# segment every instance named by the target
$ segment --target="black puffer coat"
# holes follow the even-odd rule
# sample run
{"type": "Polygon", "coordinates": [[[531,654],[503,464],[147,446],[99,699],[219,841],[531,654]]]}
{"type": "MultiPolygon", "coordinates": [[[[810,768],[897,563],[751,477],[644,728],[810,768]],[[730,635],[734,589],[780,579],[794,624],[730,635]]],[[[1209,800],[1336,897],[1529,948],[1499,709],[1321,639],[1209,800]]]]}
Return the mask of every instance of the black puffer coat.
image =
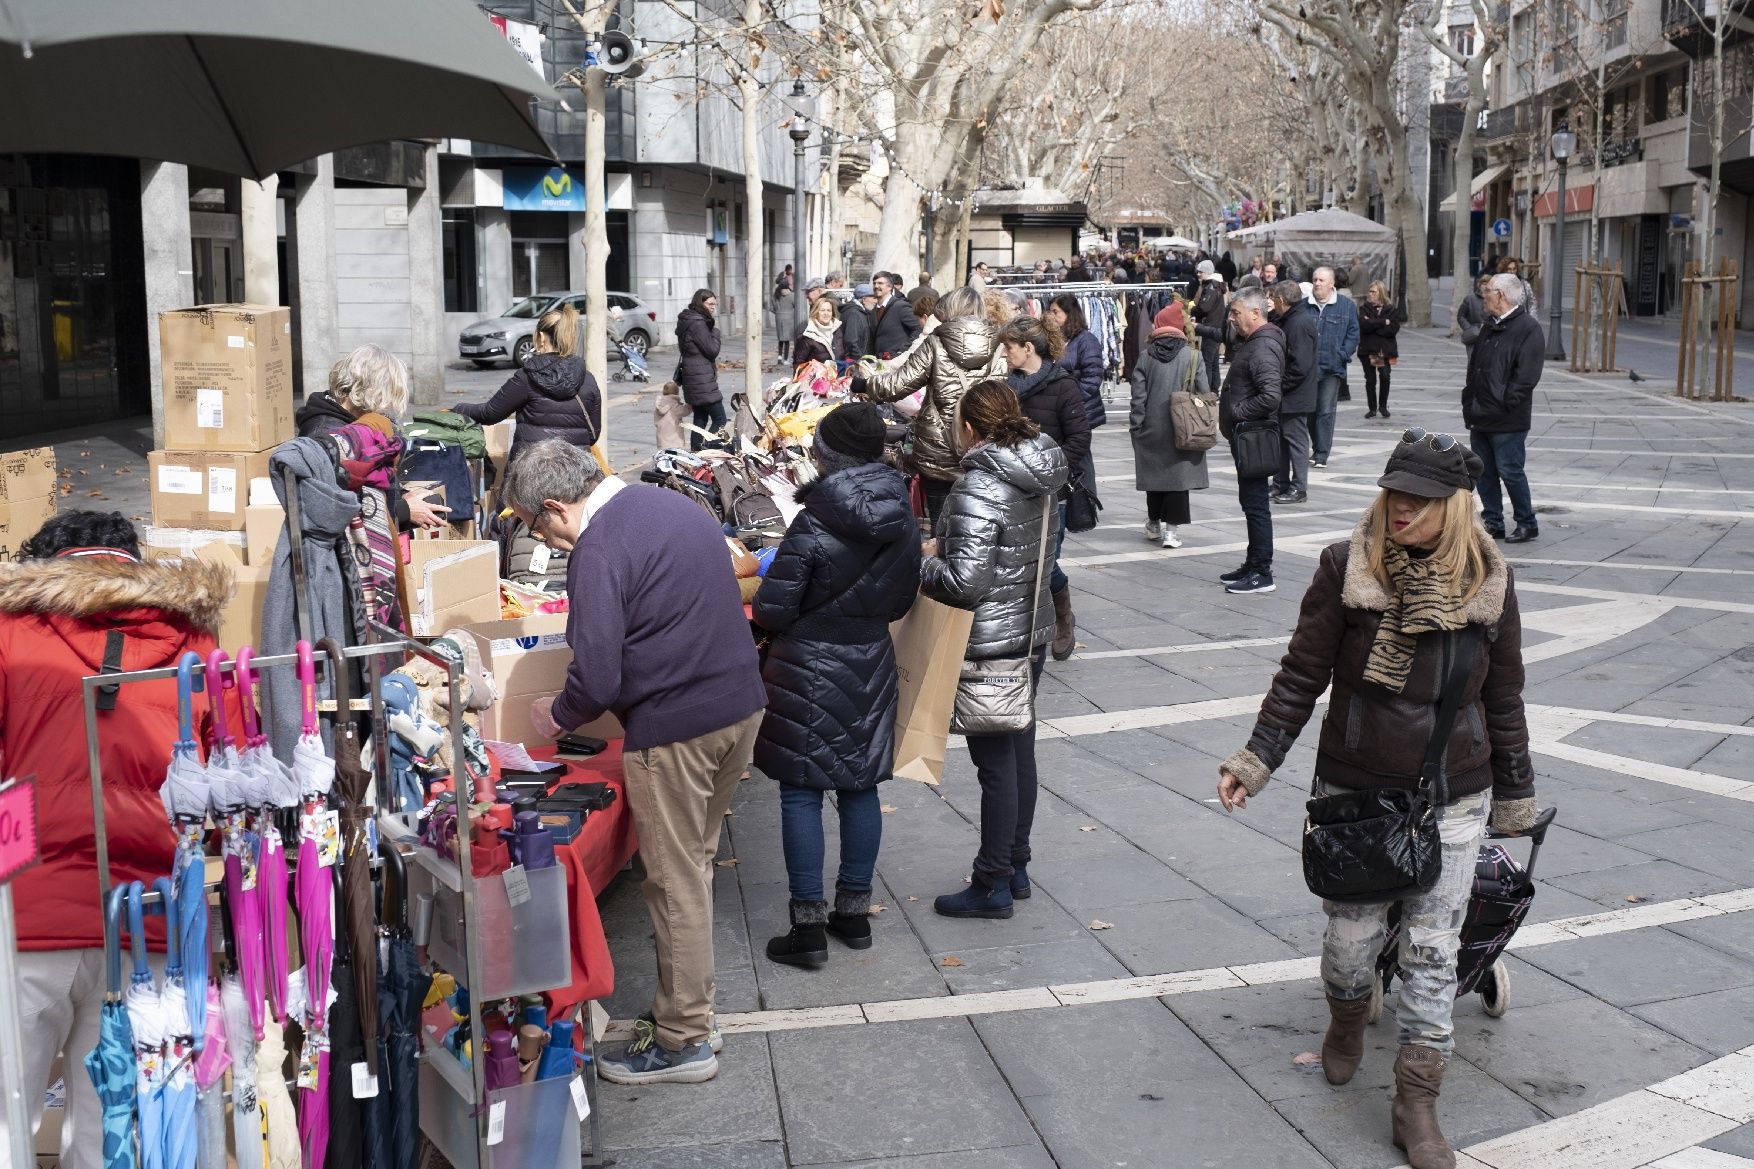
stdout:
{"type": "Polygon", "coordinates": [[[522,368],[515,372],[492,398],[484,404],[460,404],[452,408],[455,413],[488,426],[516,415],[517,425],[512,449],[514,453],[529,444],[554,437],[586,449],[597,440],[601,423],[601,394],[596,380],[587,372],[583,358],[576,355],[564,357],[544,353],[531,356],[522,368]]]}
{"type": "Polygon", "coordinates": [[[909,611],[919,586],[920,538],[903,477],[884,463],[869,463],[836,472],[798,492],[805,508],[791,524],[751,608],[756,623],[775,634],[762,668],[768,704],[753,756],[757,767],[782,784],[822,790],[860,791],[890,777],[898,686],[889,625],[909,611]]]}
{"type": "Polygon", "coordinates": [[[717,378],[716,361],[720,351],[721,337],[714,317],[693,308],[686,308],[679,314],[676,330],[680,352],[675,374],[684,401],[694,408],[723,401],[717,378]]]}

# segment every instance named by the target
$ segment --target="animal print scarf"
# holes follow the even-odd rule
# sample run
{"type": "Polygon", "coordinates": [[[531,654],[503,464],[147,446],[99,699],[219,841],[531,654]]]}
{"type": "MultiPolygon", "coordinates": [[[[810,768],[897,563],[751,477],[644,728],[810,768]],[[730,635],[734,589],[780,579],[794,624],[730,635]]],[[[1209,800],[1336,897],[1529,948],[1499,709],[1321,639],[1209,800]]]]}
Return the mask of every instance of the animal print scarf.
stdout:
{"type": "Polygon", "coordinates": [[[1364,678],[1398,694],[1403,690],[1415,656],[1417,634],[1463,628],[1468,622],[1460,595],[1446,587],[1449,582],[1435,559],[1414,557],[1402,546],[1389,540],[1383,556],[1392,588],[1365,665],[1364,678]]]}

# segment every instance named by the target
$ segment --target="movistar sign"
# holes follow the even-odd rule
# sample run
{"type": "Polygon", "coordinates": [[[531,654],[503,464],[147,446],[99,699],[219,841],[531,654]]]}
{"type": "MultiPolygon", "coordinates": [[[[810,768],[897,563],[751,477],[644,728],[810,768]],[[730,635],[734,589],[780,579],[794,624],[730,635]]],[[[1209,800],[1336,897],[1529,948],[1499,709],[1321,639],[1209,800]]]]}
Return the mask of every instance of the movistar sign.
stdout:
{"type": "Polygon", "coordinates": [[[503,172],[503,207],[508,210],[547,211],[584,211],[586,207],[585,190],[581,174],[563,167],[545,169],[508,167],[503,172]]]}

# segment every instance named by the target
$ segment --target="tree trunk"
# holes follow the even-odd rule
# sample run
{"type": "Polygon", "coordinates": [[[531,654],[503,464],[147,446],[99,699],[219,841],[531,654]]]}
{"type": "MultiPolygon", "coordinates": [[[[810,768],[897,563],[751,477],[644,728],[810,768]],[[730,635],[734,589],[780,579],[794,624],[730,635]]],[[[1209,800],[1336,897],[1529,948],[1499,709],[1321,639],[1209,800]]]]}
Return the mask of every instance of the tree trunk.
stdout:
{"type": "Polygon", "coordinates": [[[1460,308],[1471,290],[1473,279],[1468,266],[1468,248],[1471,241],[1471,231],[1474,140],[1479,113],[1485,108],[1484,71],[1487,55],[1484,51],[1473,54],[1467,62],[1468,94],[1464,108],[1462,127],[1456,143],[1454,168],[1456,210],[1452,241],[1454,282],[1450,336],[1457,335],[1460,308]]]}
{"type": "Polygon", "coordinates": [[[742,164],[744,170],[747,235],[746,244],[744,323],[746,353],[743,385],[747,402],[762,403],[762,367],[765,354],[763,322],[766,309],[764,193],[761,171],[760,140],[761,118],[760,114],[761,86],[757,71],[762,50],[753,35],[762,23],[761,0],[746,0],[743,21],[748,53],[738,77],[741,111],[742,164]]]}
{"type": "MultiPolygon", "coordinates": [[[[587,301],[586,305],[583,355],[587,370],[602,388],[608,385],[607,333],[608,311],[606,270],[609,253],[605,213],[606,179],[604,171],[606,112],[605,74],[599,69],[585,69],[581,86],[585,107],[584,181],[586,204],[583,239],[587,301]]],[[[582,12],[570,2],[566,6],[587,41],[600,39],[616,9],[618,0],[599,0],[582,12]]],[[[608,420],[607,393],[604,389],[598,439],[607,451],[608,420]]]]}

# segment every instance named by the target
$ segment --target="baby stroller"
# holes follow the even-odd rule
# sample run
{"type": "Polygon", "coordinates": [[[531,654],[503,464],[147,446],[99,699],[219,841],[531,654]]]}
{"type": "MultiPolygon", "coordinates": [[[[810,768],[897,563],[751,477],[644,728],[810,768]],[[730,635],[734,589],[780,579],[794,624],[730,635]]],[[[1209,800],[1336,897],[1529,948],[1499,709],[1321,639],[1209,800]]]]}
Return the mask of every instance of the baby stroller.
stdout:
{"type": "MultiPolygon", "coordinates": [[[[1509,1009],[1509,973],[1501,956],[1526,916],[1534,898],[1533,873],[1538,853],[1557,810],[1550,806],[1541,812],[1532,828],[1518,835],[1532,842],[1527,866],[1519,866],[1504,846],[1491,841],[1510,837],[1489,829],[1477,857],[1474,884],[1460,932],[1460,947],[1457,959],[1457,998],[1476,991],[1482,995],[1486,1015],[1500,1019],[1509,1009]]],[[[1400,929],[1400,906],[1391,907],[1384,944],[1376,966],[1377,980],[1371,995],[1369,1020],[1374,1023],[1381,1014],[1384,996],[1398,972],[1397,952],[1400,929]]]]}
{"type": "Polygon", "coordinates": [[[620,366],[610,374],[613,381],[633,381],[644,383],[648,381],[648,371],[646,357],[642,352],[625,343],[620,343],[618,349],[622,359],[620,366]]]}

